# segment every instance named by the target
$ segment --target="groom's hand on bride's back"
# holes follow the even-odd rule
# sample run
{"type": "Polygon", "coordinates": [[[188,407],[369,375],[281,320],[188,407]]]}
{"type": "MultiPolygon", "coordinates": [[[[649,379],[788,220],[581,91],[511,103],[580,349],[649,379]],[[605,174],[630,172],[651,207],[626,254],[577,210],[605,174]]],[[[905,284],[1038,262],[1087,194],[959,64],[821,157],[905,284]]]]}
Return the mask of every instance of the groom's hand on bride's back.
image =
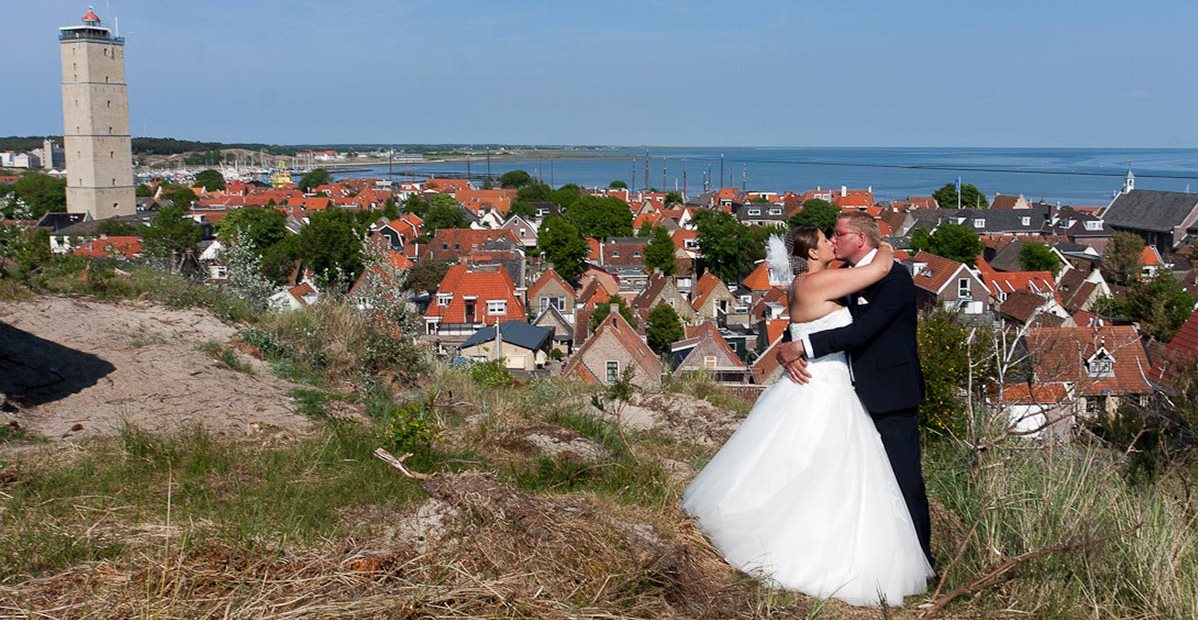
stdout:
{"type": "Polygon", "coordinates": [[[802,341],[780,342],[776,354],[776,359],[785,369],[791,380],[800,384],[806,384],[810,379],[810,374],[807,369],[807,360],[802,341]]]}

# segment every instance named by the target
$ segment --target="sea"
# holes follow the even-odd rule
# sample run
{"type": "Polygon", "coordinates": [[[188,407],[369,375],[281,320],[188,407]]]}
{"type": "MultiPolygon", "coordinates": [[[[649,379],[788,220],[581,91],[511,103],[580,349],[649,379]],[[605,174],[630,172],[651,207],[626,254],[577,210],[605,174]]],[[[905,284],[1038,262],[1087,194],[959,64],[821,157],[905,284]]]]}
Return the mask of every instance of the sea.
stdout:
{"type": "MultiPolygon", "coordinates": [[[[493,159],[488,163],[483,155],[470,160],[392,165],[393,179],[423,179],[429,176],[470,176],[477,180],[519,168],[555,187],[570,183],[586,187],[604,187],[618,179],[634,189],[676,190],[692,197],[707,188],[734,187],[752,191],[799,192],[821,188],[872,189],[877,200],[901,199],[914,195],[928,195],[948,183],[960,182],[975,185],[990,198],[1000,193],[1074,206],[1106,205],[1123,186],[1129,168],[1135,175],[1135,188],[1184,192],[1198,191],[1198,149],[1142,148],[1022,148],[710,147],[635,148],[564,147],[553,156],[493,159]]],[[[387,177],[389,166],[381,165],[362,171],[339,173],[336,177],[387,177]]]]}

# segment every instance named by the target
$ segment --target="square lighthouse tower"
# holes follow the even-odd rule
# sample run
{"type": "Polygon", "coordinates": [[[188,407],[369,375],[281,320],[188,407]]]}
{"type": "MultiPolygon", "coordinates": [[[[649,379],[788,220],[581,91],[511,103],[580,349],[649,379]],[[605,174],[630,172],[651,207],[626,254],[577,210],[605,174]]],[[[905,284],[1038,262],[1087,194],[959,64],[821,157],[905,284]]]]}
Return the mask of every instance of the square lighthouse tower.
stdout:
{"type": "Polygon", "coordinates": [[[134,214],[136,207],[129,124],[127,87],[125,78],[123,38],[114,36],[90,7],[80,25],[59,27],[62,75],[64,153],[67,171],[67,212],[89,214],[95,219],[134,214]]]}

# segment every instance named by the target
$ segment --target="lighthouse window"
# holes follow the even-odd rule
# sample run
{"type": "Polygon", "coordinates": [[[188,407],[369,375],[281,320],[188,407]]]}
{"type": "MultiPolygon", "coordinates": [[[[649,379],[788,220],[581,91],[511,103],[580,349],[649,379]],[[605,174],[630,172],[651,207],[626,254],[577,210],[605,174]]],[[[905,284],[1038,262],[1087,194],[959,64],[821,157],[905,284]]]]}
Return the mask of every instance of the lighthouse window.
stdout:
{"type": "Polygon", "coordinates": [[[114,159],[114,151],[110,151],[110,159],[114,159]]]}
{"type": "Polygon", "coordinates": [[[106,101],[106,107],[111,108],[111,100],[107,100],[109,101],[106,101]]]}
{"type": "Polygon", "coordinates": [[[114,177],[112,180],[112,185],[115,186],[116,184],[116,180],[114,177]]]}

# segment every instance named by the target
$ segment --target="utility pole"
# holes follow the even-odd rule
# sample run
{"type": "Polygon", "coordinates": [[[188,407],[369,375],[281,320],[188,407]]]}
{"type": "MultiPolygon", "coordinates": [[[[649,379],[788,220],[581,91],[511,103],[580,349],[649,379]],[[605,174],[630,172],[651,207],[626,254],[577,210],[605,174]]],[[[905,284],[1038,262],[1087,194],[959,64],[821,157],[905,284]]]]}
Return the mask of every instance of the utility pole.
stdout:
{"type": "Polygon", "coordinates": [[[489,147],[487,147],[486,152],[487,178],[489,184],[493,184],[492,178],[491,165],[491,161],[489,147]]]}
{"type": "Polygon", "coordinates": [[[721,187],[723,186],[724,178],[724,155],[725,154],[721,153],[720,158],[720,179],[721,187]]]}
{"type": "Polygon", "coordinates": [[[684,202],[686,201],[687,197],[688,190],[687,177],[687,172],[686,161],[687,160],[683,159],[682,164],[682,181],[683,185],[682,190],[682,194],[684,202]]]}
{"type": "Polygon", "coordinates": [[[649,177],[649,166],[650,162],[649,155],[648,151],[646,149],[644,164],[644,181],[642,189],[644,190],[648,190],[650,186],[649,177]]]}
{"type": "Polygon", "coordinates": [[[741,186],[742,188],[742,192],[747,190],[747,164],[742,164],[742,182],[741,186]]]}
{"type": "Polygon", "coordinates": [[[667,185],[667,168],[663,165],[662,172],[662,189],[664,192],[667,185]]]}

